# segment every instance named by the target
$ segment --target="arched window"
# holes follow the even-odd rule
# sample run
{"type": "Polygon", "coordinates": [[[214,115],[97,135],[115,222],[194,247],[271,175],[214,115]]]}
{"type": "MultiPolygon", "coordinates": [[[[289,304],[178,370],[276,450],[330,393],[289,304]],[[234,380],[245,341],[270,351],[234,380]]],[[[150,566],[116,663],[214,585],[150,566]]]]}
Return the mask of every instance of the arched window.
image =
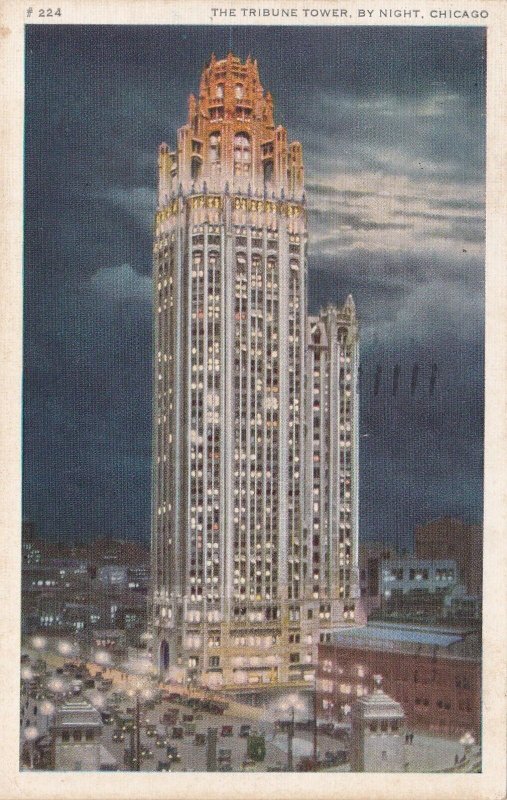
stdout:
{"type": "Polygon", "coordinates": [[[211,163],[214,164],[219,163],[221,159],[221,137],[219,131],[210,135],[209,142],[209,158],[211,163]]]}
{"type": "Polygon", "coordinates": [[[264,171],[264,183],[268,183],[272,181],[273,175],[273,169],[274,169],[272,160],[264,161],[263,169],[264,171]]]}
{"type": "Polygon", "coordinates": [[[251,159],[251,146],[250,137],[245,133],[240,133],[235,135],[234,140],[234,175],[247,175],[250,173],[251,159]]]}
{"type": "Polygon", "coordinates": [[[193,157],[191,161],[191,174],[192,180],[196,180],[200,176],[201,170],[201,159],[199,158],[193,157]]]}
{"type": "Polygon", "coordinates": [[[242,99],[244,95],[244,91],[243,86],[242,84],[236,84],[235,89],[235,95],[236,99],[242,99]]]}
{"type": "Polygon", "coordinates": [[[216,89],[216,98],[221,99],[224,97],[224,84],[217,84],[216,89]]]}

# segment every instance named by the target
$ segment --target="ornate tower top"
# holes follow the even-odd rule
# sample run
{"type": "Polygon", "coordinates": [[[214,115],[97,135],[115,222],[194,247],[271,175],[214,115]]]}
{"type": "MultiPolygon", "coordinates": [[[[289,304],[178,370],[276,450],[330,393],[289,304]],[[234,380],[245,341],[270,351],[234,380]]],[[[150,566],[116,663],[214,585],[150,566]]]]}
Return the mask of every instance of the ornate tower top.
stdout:
{"type": "Polygon", "coordinates": [[[286,196],[301,201],[303,193],[303,172],[302,149],[300,142],[288,143],[285,127],[274,125],[272,94],[263,90],[256,61],[248,57],[244,63],[230,52],[225,59],[217,60],[214,53],[202,73],[197,97],[193,94],[189,95],[187,123],[178,130],[178,149],[172,153],[164,143],[160,148],[159,204],[162,208],[181,185],[184,194],[205,189],[214,192],[223,192],[226,184],[231,192],[280,197],[286,196]]]}

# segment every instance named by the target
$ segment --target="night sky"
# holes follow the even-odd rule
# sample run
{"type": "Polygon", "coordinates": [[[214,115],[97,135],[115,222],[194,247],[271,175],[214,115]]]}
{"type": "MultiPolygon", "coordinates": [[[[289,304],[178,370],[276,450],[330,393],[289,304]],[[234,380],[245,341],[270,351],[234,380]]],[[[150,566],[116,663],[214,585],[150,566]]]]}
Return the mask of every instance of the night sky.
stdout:
{"type": "Polygon", "coordinates": [[[236,55],[257,57],[263,86],[274,95],[276,120],[303,144],[309,214],[309,307],[313,313],[329,301],[340,302],[352,291],[361,321],[361,468],[360,535],[409,546],[414,525],[447,513],[475,522],[482,520],[484,264],[485,31],[479,28],[288,28],[27,26],[26,56],[24,428],[24,518],[34,520],[44,535],[61,539],[107,536],[148,540],[150,527],[151,369],[151,260],[157,148],[162,140],[174,147],[176,130],[186,119],[186,101],[212,51],[221,59],[231,46],[236,55]]]}

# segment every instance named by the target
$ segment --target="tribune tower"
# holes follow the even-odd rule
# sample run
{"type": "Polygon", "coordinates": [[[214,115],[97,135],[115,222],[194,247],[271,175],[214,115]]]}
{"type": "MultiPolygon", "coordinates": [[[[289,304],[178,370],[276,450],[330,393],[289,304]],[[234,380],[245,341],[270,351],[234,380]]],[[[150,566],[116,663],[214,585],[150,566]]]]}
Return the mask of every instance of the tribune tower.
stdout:
{"type": "Polygon", "coordinates": [[[161,671],[179,680],[202,682],[212,686],[312,680],[317,644],[324,628],[343,622],[343,596],[326,589],[324,606],[313,589],[305,513],[305,417],[306,263],[307,230],[301,144],[288,141],[286,129],[274,122],[272,95],[262,89],[256,61],[242,62],[231,54],[221,61],[213,57],[202,74],[198,97],[189,96],[187,123],[179,129],[175,152],[163,143],[159,151],[159,187],[154,250],[154,368],[152,573],[154,652],[161,671]]]}

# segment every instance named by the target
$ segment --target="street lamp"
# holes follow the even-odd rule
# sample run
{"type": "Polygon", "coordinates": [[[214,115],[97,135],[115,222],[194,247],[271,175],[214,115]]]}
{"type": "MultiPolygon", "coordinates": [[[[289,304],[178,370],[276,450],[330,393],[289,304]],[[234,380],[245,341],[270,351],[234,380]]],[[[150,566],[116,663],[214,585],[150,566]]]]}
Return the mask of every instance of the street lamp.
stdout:
{"type": "Polygon", "coordinates": [[[150,678],[156,671],[152,663],[148,658],[140,656],[136,658],[127,660],[124,665],[125,672],[130,676],[128,685],[126,691],[127,696],[135,698],[136,702],[135,711],[135,728],[132,732],[131,743],[131,756],[135,771],[140,771],[141,765],[141,737],[140,733],[141,725],[140,711],[141,707],[141,700],[148,700],[152,698],[154,694],[149,682],[150,678]],[[134,759],[134,749],[135,751],[135,762],[134,759]]]}
{"type": "Polygon", "coordinates": [[[295,730],[295,715],[296,711],[301,712],[306,710],[306,705],[300,696],[296,694],[287,696],[277,704],[276,708],[281,711],[290,712],[288,735],[287,767],[287,771],[294,771],[293,760],[293,742],[295,730]]]}
{"type": "Polygon", "coordinates": [[[471,732],[467,731],[460,739],[460,743],[464,746],[465,751],[464,753],[466,759],[469,756],[472,748],[476,741],[474,737],[471,732]]]}
{"type": "Polygon", "coordinates": [[[29,757],[30,761],[29,766],[30,769],[34,769],[34,744],[39,735],[38,727],[32,725],[27,727],[24,731],[24,740],[28,743],[29,747],[29,757]]]}
{"type": "MultiPolygon", "coordinates": [[[[141,765],[141,700],[150,700],[153,696],[153,690],[141,680],[138,679],[130,685],[126,692],[129,697],[135,698],[135,771],[140,771],[141,765]]],[[[134,738],[132,735],[131,745],[132,761],[134,762],[133,750],[134,738]]]]}

